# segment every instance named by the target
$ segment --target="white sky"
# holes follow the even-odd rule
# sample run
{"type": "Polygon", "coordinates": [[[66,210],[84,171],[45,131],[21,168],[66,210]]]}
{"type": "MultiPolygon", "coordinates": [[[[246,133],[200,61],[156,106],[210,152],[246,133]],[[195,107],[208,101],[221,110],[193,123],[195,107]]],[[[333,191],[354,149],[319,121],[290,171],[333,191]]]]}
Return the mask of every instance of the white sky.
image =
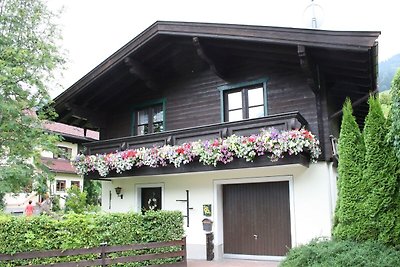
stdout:
{"type": "MultiPolygon", "coordinates": [[[[49,6],[54,9],[65,8],[59,22],[63,32],[62,47],[68,51],[68,62],[62,78],[58,79],[63,89],[52,91],[51,95],[56,96],[77,81],[97,65],[152,24],[157,20],[224,23],[290,27],[303,28],[307,26],[303,17],[307,6],[311,3],[311,0],[239,0],[139,0],[49,0],[49,6]]],[[[379,38],[379,61],[384,60],[400,52],[400,40],[398,28],[400,24],[400,2],[393,0],[314,0],[323,8],[323,23],[321,29],[336,30],[377,30],[382,32],[379,38]]]]}

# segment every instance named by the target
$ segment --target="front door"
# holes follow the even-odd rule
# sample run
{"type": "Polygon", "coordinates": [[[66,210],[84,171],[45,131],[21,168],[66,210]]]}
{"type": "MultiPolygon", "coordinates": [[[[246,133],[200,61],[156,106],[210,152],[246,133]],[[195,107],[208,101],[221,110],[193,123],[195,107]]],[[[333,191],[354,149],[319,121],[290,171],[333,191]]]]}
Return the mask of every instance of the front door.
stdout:
{"type": "Polygon", "coordinates": [[[149,187],[147,188],[141,188],[141,209],[144,213],[144,211],[153,210],[161,210],[162,208],[161,187],[149,187]]]}
{"type": "Polygon", "coordinates": [[[291,246],[290,208],[289,201],[289,181],[281,181],[279,182],[253,183],[245,184],[233,184],[223,185],[224,249],[224,254],[262,255],[267,256],[284,256],[291,246]]]}

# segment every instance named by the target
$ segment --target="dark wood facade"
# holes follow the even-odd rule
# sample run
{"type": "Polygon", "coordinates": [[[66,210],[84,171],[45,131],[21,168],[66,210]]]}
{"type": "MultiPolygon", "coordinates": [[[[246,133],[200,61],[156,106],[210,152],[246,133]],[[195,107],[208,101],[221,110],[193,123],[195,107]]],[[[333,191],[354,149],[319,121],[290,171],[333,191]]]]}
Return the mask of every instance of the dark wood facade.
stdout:
{"type": "MultiPolygon", "coordinates": [[[[365,95],[376,90],[377,38],[380,32],[341,32],[254,26],[197,23],[157,22],[94,69],[65,92],[55,99],[55,108],[60,115],[58,121],[91,129],[99,129],[101,141],[86,145],[91,153],[118,151],[122,142],[129,142],[128,147],[136,147],[143,144],[159,144],[166,143],[171,131],[174,136],[188,134],[187,130],[214,125],[221,131],[229,126],[222,121],[221,96],[220,87],[262,79],[266,81],[267,117],[278,119],[275,115],[298,111],[304,118],[310,130],[317,135],[321,142],[324,153],[321,159],[331,160],[331,147],[329,135],[338,135],[341,107],[346,96],[359,103],[353,108],[361,126],[368,109],[365,95]],[[165,112],[165,133],[154,134],[133,138],[133,115],[136,108],[155,101],[163,101],[165,112]]],[[[251,128],[252,120],[244,126],[251,128]]],[[[203,131],[205,138],[211,137],[203,131]]]]}

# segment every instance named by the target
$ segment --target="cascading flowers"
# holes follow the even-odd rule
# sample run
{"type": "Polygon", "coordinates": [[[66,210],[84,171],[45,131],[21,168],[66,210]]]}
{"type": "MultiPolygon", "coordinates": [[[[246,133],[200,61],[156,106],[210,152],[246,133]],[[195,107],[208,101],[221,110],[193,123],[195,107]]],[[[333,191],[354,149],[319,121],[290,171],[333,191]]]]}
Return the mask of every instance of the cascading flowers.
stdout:
{"type": "Polygon", "coordinates": [[[243,158],[247,161],[253,161],[256,157],[265,156],[269,157],[271,161],[276,161],[282,158],[286,155],[296,155],[303,152],[308,152],[312,161],[316,162],[321,153],[319,142],[311,132],[305,129],[286,131],[279,131],[275,129],[269,129],[267,130],[262,130],[260,134],[248,136],[242,136],[232,135],[226,138],[220,138],[213,140],[197,141],[175,146],[167,145],[160,147],[133,149],[120,152],[105,154],[100,154],[87,156],[80,154],[72,161],[72,165],[76,168],[77,174],[82,175],[96,171],[103,177],[107,176],[110,171],[115,171],[119,173],[144,166],[156,168],[171,165],[177,168],[181,166],[197,160],[205,165],[210,165],[215,166],[219,163],[226,164],[232,161],[236,158],[243,158]]]}

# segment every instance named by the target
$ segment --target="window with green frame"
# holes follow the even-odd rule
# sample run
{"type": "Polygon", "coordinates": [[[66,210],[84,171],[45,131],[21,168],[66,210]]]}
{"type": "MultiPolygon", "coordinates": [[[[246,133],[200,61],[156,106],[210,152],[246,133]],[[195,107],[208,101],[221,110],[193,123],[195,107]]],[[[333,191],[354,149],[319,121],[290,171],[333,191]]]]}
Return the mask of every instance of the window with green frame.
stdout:
{"type": "Polygon", "coordinates": [[[161,132],[165,130],[165,101],[155,101],[146,105],[142,105],[138,107],[135,107],[133,114],[133,134],[136,135],[145,135],[145,134],[161,132]]]}
{"type": "Polygon", "coordinates": [[[221,92],[221,107],[222,121],[228,122],[263,117],[267,115],[266,79],[254,81],[222,86],[219,88],[221,92]]]}

